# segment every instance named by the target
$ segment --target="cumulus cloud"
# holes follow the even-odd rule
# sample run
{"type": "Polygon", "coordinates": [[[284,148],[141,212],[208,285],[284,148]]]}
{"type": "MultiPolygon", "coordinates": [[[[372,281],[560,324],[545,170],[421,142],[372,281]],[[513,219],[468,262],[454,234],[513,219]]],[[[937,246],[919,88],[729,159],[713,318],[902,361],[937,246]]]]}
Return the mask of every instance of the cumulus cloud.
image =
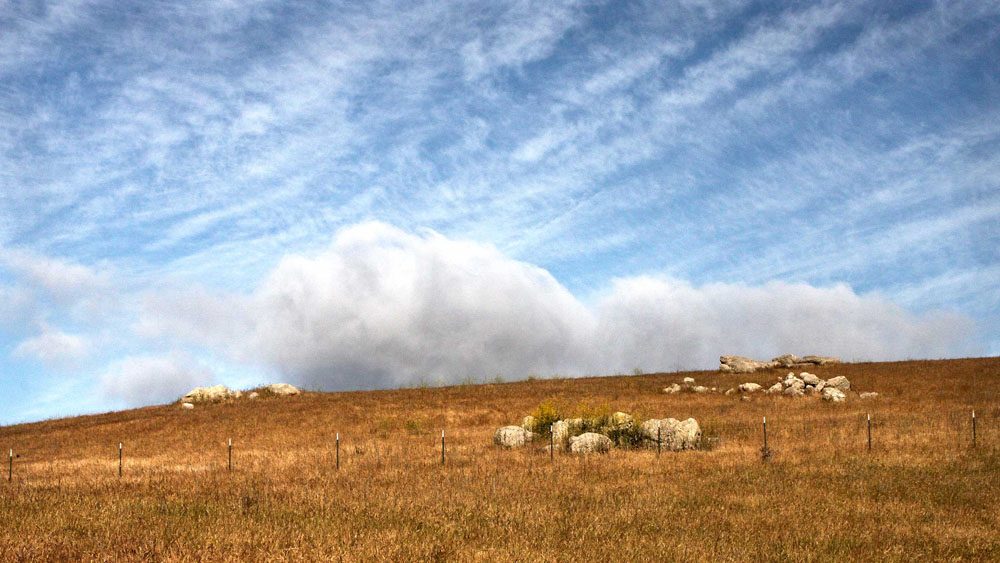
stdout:
{"type": "Polygon", "coordinates": [[[107,273],[97,271],[84,265],[20,250],[0,249],[0,265],[4,265],[32,287],[43,290],[57,301],[66,302],[82,298],[90,298],[110,287],[110,279],[107,273]]]}
{"type": "Polygon", "coordinates": [[[176,399],[195,386],[207,384],[212,381],[213,375],[211,371],[186,355],[180,354],[172,354],[165,356],[136,356],[126,357],[112,366],[101,377],[101,384],[105,395],[122,400],[129,405],[150,404],[168,402],[176,399]]]}
{"type": "Polygon", "coordinates": [[[14,357],[38,360],[49,367],[59,367],[70,365],[87,356],[90,350],[89,342],[83,337],[45,326],[39,335],[22,341],[16,346],[12,354],[14,357]]]}
{"type": "Polygon", "coordinates": [[[367,223],[340,230],[329,248],[315,256],[285,256],[251,296],[199,296],[205,307],[181,306],[182,298],[151,300],[143,326],[148,335],[180,337],[225,348],[235,360],[261,362],[297,383],[328,389],[388,387],[420,381],[458,381],[465,378],[501,375],[610,373],[640,367],[648,371],[681,368],[712,368],[724,352],[770,357],[784,352],[834,354],[850,359],[885,359],[958,355],[970,352],[971,322],[962,316],[942,314],[915,315],[877,295],[859,295],[846,285],[823,287],[775,282],[756,287],[734,284],[695,285],[667,278],[639,277],[617,279],[592,305],[581,302],[545,270],[507,257],[491,246],[449,239],[434,232],[411,234],[381,223],[367,223]]]}

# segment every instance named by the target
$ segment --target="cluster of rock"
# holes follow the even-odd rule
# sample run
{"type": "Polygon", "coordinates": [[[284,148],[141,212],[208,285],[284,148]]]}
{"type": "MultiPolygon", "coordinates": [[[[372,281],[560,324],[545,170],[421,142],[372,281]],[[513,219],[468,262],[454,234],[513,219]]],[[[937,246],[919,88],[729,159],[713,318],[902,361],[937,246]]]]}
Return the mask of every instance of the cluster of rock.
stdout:
{"type": "MultiPolygon", "coordinates": [[[[239,399],[245,396],[242,391],[230,389],[224,385],[217,385],[208,387],[196,387],[183,396],[180,400],[181,409],[191,410],[195,408],[195,403],[211,403],[239,399]]],[[[245,395],[248,399],[257,399],[262,392],[276,396],[287,396],[298,395],[301,391],[294,386],[286,383],[275,383],[262,388],[261,391],[254,391],[245,395]]]]}
{"type": "Polygon", "coordinates": [[[695,380],[690,377],[685,377],[681,384],[675,383],[663,389],[663,392],[669,394],[674,394],[684,392],[696,393],[700,394],[705,393],[713,393],[718,391],[718,389],[714,387],[710,388],[703,386],[695,385],[695,380]]]}
{"type": "MultiPolygon", "coordinates": [[[[851,382],[844,376],[838,376],[825,380],[812,373],[800,372],[797,377],[794,372],[790,372],[783,378],[762,392],[766,394],[774,395],[778,394],[791,397],[818,396],[826,401],[837,403],[845,401],[851,388],[851,382]]],[[[727,395],[736,393],[749,394],[762,391],[763,387],[756,383],[743,383],[736,388],[726,391],[727,395]]],[[[867,392],[859,395],[860,399],[870,399],[878,397],[878,393],[867,392]]]]}
{"type": "Polygon", "coordinates": [[[637,424],[632,416],[623,412],[616,412],[610,416],[596,419],[571,418],[554,422],[549,429],[539,428],[536,419],[531,416],[525,417],[520,426],[505,426],[496,430],[493,440],[496,445],[508,449],[522,447],[536,440],[546,430],[550,431],[552,446],[556,449],[582,454],[595,453],[606,453],[616,446],[615,437],[626,435],[640,438],[641,446],[651,448],[659,447],[674,451],[697,449],[701,441],[701,430],[696,420],[692,418],[682,421],[673,418],[653,419],[637,424]]]}
{"type": "Polygon", "coordinates": [[[729,355],[721,356],[719,371],[726,373],[750,373],[763,369],[784,368],[784,369],[801,367],[818,366],[840,363],[838,358],[822,356],[808,355],[801,358],[791,354],[785,354],[768,361],[761,361],[741,356],[729,355]]]}
{"type": "MultiPolygon", "coordinates": [[[[743,383],[724,392],[726,396],[740,394],[742,400],[750,400],[750,395],[761,392],[770,395],[780,394],[786,396],[796,397],[816,395],[827,401],[834,402],[842,402],[846,400],[847,394],[851,387],[850,381],[844,376],[838,376],[825,380],[810,372],[801,372],[797,377],[794,372],[789,372],[783,379],[766,389],[760,384],[752,382],[743,383]]],[[[661,390],[667,394],[674,394],[683,392],[696,393],[718,393],[717,387],[708,388],[704,386],[696,385],[693,378],[685,377],[681,384],[675,383],[661,390]]],[[[858,395],[860,399],[873,399],[878,397],[878,393],[872,392],[865,392],[858,395]]]]}

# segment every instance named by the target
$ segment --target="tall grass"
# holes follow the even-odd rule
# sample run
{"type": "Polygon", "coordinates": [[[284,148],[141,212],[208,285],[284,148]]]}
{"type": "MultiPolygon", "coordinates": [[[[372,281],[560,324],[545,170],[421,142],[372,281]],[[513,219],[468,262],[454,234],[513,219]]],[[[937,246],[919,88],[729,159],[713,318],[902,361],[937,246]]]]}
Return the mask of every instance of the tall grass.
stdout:
{"type": "Polygon", "coordinates": [[[166,406],[0,428],[0,449],[16,449],[14,483],[0,482],[0,560],[627,560],[829,560],[1000,559],[996,520],[1000,497],[1000,359],[989,359],[827,366],[808,370],[824,377],[848,375],[855,389],[881,392],[879,400],[831,405],[814,398],[756,397],[748,402],[720,395],[663,395],[659,389],[690,374],[703,385],[727,388],[748,380],[769,385],[782,371],[740,376],[705,373],[656,374],[611,378],[538,380],[506,384],[324,394],[200,406],[192,412],[166,406]],[[517,424],[544,400],[569,412],[577,405],[597,405],[654,417],[695,418],[720,439],[714,450],[662,454],[647,450],[614,451],[604,456],[557,455],[551,463],[542,441],[524,450],[504,451],[491,446],[492,432],[500,425],[517,424]],[[760,419],[768,416],[769,446],[776,452],[769,463],[760,462],[760,419]],[[970,409],[979,415],[979,448],[970,449],[970,409]],[[874,414],[874,452],[866,452],[866,412],[874,414]],[[125,442],[124,478],[117,478],[117,442],[125,442]],[[448,429],[448,462],[440,466],[441,428],[448,429]],[[226,438],[234,440],[234,472],[226,472],[226,438]],[[341,434],[341,470],[334,469],[334,433],[341,434]]]}

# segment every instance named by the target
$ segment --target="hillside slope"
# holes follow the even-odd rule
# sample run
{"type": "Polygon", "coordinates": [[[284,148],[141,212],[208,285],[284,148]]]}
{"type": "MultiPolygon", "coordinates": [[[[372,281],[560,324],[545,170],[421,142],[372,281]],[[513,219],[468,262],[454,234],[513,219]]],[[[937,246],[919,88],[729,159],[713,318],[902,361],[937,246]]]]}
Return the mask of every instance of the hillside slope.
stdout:
{"type": "Polygon", "coordinates": [[[855,559],[910,560],[919,557],[1000,560],[1000,539],[995,531],[1000,485],[1000,358],[831,365],[808,370],[823,378],[846,375],[856,390],[880,392],[880,399],[833,405],[815,399],[757,395],[747,402],[736,396],[661,393],[660,389],[689,375],[704,385],[725,389],[749,380],[768,386],[789,370],[733,375],[703,372],[554,380],[371,392],[326,393],[198,406],[193,412],[169,405],[0,428],[0,448],[14,448],[13,482],[0,482],[0,560],[39,559],[293,560],[448,559],[472,560],[855,559]],[[568,415],[585,410],[623,410],[644,418],[697,418],[706,435],[720,438],[714,449],[694,452],[615,451],[603,457],[550,456],[540,447],[501,452],[490,444],[495,428],[516,423],[546,400],[568,415]],[[768,443],[776,452],[770,463],[760,460],[761,416],[768,416],[768,443]],[[866,413],[874,417],[872,453],[866,452],[866,413]],[[971,448],[971,410],[977,411],[977,448],[971,448]],[[233,438],[233,471],[227,471],[226,440],[233,438]],[[341,433],[340,470],[336,469],[334,436],[341,433]],[[124,443],[123,477],[118,477],[118,442],[124,443]],[[441,429],[446,431],[446,463],[440,459],[441,429]]]}

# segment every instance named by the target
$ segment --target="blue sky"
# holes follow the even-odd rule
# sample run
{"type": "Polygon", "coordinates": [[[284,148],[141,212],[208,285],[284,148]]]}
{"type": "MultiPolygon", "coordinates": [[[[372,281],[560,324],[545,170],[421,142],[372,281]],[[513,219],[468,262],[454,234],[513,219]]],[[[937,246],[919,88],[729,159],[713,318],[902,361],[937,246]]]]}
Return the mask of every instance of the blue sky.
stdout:
{"type": "Polygon", "coordinates": [[[720,354],[834,353],[855,360],[1000,354],[1000,4],[996,2],[496,2],[360,3],[67,1],[0,4],[0,423],[166,402],[199,383],[245,386],[279,380],[322,389],[367,388],[528,376],[712,368],[720,354]]]}

